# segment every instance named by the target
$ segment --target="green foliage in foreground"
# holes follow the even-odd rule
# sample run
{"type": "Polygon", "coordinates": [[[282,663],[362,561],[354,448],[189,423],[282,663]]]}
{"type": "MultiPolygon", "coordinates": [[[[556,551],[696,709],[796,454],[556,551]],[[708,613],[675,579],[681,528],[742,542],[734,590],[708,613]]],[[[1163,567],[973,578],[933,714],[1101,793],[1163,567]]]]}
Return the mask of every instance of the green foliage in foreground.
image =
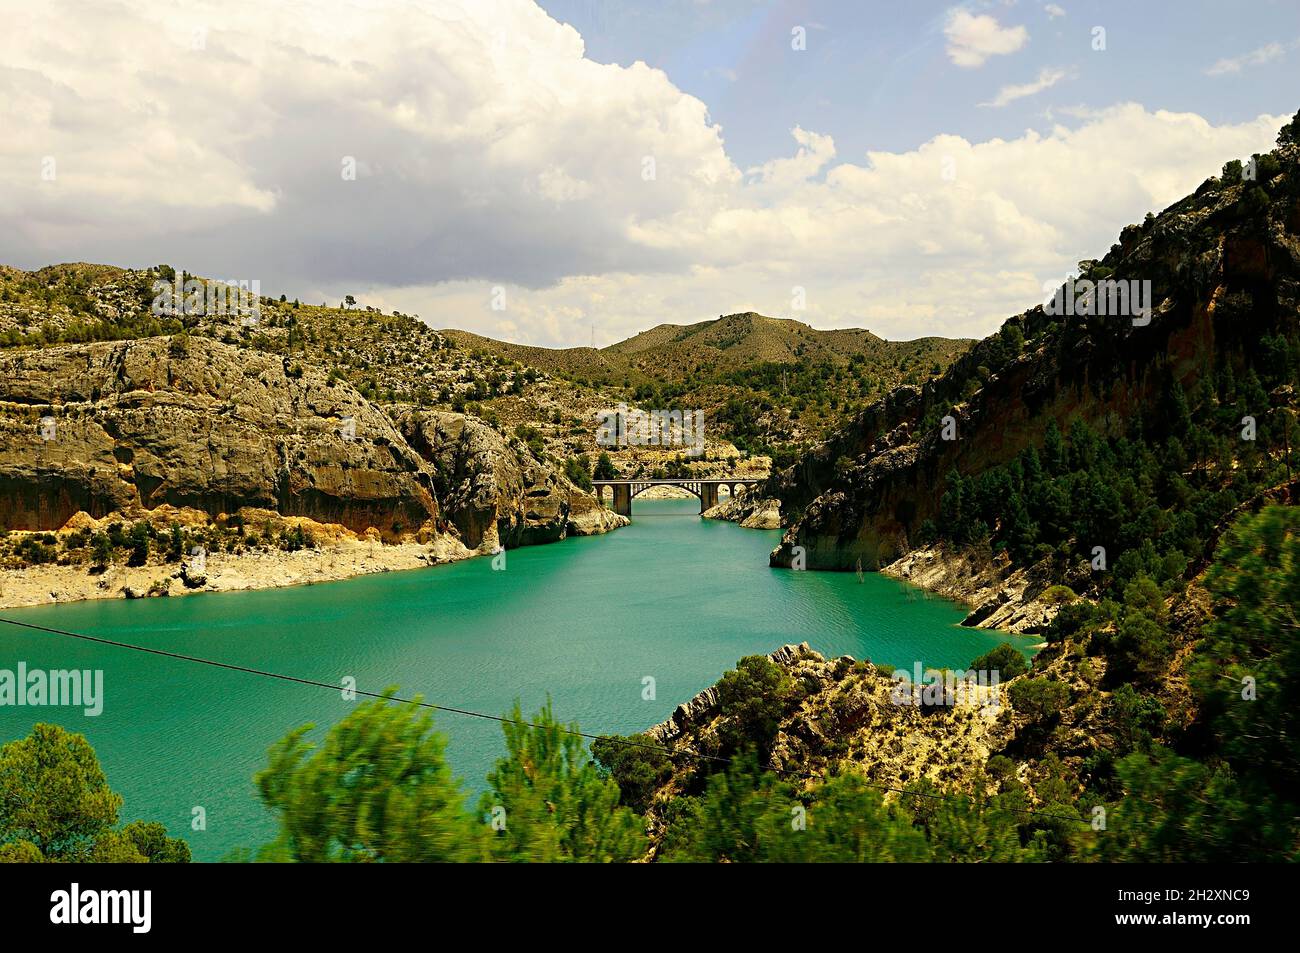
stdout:
{"type": "Polygon", "coordinates": [[[781,719],[796,689],[785,671],[764,656],[748,656],[739,661],[736,668],[725,673],[718,684],[719,709],[729,715],[720,731],[724,753],[737,753],[752,747],[765,757],[775,740],[781,719]]]}
{"type": "Polygon", "coordinates": [[[635,860],[645,852],[645,823],[634,811],[620,805],[620,789],[590,761],[576,725],[565,726],[556,721],[549,703],[528,723],[524,722],[518,704],[503,725],[507,754],[488,775],[489,789],[481,798],[480,809],[494,831],[490,842],[492,859],[512,861],[577,861],[600,862],[635,860]]]}
{"type": "Polygon", "coordinates": [[[681,862],[1047,860],[1062,855],[1079,816],[1068,800],[1051,808],[1064,820],[1044,822],[1023,812],[1029,801],[1014,781],[985,803],[928,786],[909,789],[910,797],[887,799],[880,788],[855,775],[840,775],[802,789],[758,768],[757,743],[770,740],[777,714],[767,701],[792,697],[787,675],[765,657],[748,657],[724,678],[723,706],[736,727],[725,743],[742,745],[730,762],[709,763],[697,792],[664,798],[662,790],[673,777],[671,757],[645,735],[596,738],[589,754],[576,726],[557,722],[549,703],[528,720],[517,706],[503,723],[506,753],[488,775],[488,787],[473,814],[444,762],[444,743],[426,711],[385,700],[364,703],[328,732],[319,750],[303,740],[310,727],[292,733],[270,750],[270,766],[256,777],[263,799],[280,817],[281,835],[257,855],[267,861],[473,860],[519,862],[627,862],[649,858],[681,862]],[[664,833],[656,851],[648,832],[648,816],[656,816],[664,833]]]}
{"type": "Polygon", "coordinates": [[[592,753],[596,762],[616,783],[620,791],[622,804],[640,813],[648,810],[658,789],[671,778],[672,766],[670,758],[652,737],[643,733],[625,738],[613,736],[599,737],[592,744],[592,753]]]}
{"type": "Polygon", "coordinates": [[[973,660],[968,668],[973,671],[996,672],[1001,681],[1009,680],[1027,672],[1029,668],[1029,662],[1021,652],[1009,643],[1003,642],[989,652],[973,660]]]}
{"type": "MultiPolygon", "coordinates": [[[[1212,618],[1203,630],[1187,670],[1197,709],[1197,721],[1182,733],[1162,735],[1163,712],[1156,698],[1133,684],[1120,685],[1109,699],[1119,742],[1111,786],[1118,795],[1109,806],[1108,833],[1094,841],[1087,853],[1106,861],[1271,861],[1300,859],[1300,807],[1298,717],[1291,701],[1300,685],[1300,644],[1297,640],[1295,607],[1300,604],[1300,507],[1271,506],[1238,519],[1224,536],[1204,583],[1214,602],[1212,618]]],[[[1119,611],[1103,606],[1079,628],[1113,627],[1114,616],[1147,618],[1168,642],[1167,620],[1150,606],[1150,593],[1131,586],[1119,611]]]]}
{"type": "Polygon", "coordinates": [[[293,731],[268,751],[269,765],[254,778],[262,801],[280,816],[280,836],[258,854],[260,859],[274,861],[328,862],[389,861],[427,862],[473,860],[482,856],[482,834],[465,816],[464,797],[444,760],[445,738],[431,731],[432,718],[426,711],[407,705],[392,707],[379,701],[362,704],[329,731],[321,748],[305,740],[311,724],[293,731]]]}
{"type": "MultiPolygon", "coordinates": [[[[443,739],[432,730],[429,715],[410,706],[378,700],[363,704],[330,731],[319,749],[310,748],[300,728],[270,750],[270,766],[256,778],[264,801],[280,815],[281,835],[256,855],[263,861],[399,861],[626,862],[647,858],[652,846],[641,809],[649,806],[656,787],[667,779],[668,755],[649,747],[647,736],[599,738],[592,746],[600,761],[590,758],[575,727],[559,724],[548,705],[526,722],[517,706],[503,725],[507,753],[490,773],[477,815],[469,812],[445,764],[443,739]],[[626,794],[614,779],[635,781],[626,794]]],[[[666,831],[657,858],[677,862],[921,861],[1046,860],[1052,856],[1049,834],[1021,811],[1027,802],[1017,787],[982,804],[962,796],[936,797],[933,789],[915,789],[916,797],[887,802],[881,791],[856,775],[840,775],[802,791],[759,768],[751,752],[709,776],[701,793],[662,802],[666,831]]],[[[1064,806],[1065,829],[1079,824],[1064,806]]]]}
{"type": "Polygon", "coordinates": [[[527,723],[517,707],[503,726],[507,752],[492,771],[477,814],[469,810],[466,796],[445,762],[445,737],[434,731],[428,710],[380,699],[361,704],[328,732],[319,749],[304,738],[314,726],[299,728],[269,750],[269,766],[255,777],[262,800],[279,816],[280,836],[257,853],[258,860],[307,862],[572,861],[627,861],[644,854],[644,821],[619,803],[620,789],[587,758],[581,737],[555,720],[549,704],[527,723]]]}
{"type": "Polygon", "coordinates": [[[663,860],[681,862],[862,862],[923,861],[931,859],[931,849],[925,831],[915,825],[908,811],[897,803],[886,805],[881,794],[856,776],[838,776],[802,795],[770,773],[759,771],[752,759],[741,759],[727,771],[713,775],[704,794],[677,804],[661,850],[663,860]]]}
{"type": "Polygon", "coordinates": [[[183,840],[168,838],[162,824],[138,821],[117,828],[122,798],[110,789],[93,749],[84,737],[54,725],[39,723],[27,738],[8,743],[0,751],[0,862],[110,862],[114,863],[189,862],[191,853],[183,840]]]}

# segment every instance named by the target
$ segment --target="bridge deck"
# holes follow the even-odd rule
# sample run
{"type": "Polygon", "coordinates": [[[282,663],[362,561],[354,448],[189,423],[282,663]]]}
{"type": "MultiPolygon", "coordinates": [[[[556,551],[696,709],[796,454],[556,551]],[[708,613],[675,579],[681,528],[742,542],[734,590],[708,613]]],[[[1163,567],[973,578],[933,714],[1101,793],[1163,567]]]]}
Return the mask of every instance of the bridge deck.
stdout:
{"type": "Polygon", "coordinates": [[[642,478],[624,478],[609,480],[592,479],[593,485],[639,484],[656,485],[678,485],[684,483],[698,483],[722,485],[731,484],[758,483],[766,481],[768,477],[764,475],[749,475],[724,478],[701,478],[689,477],[658,479],[642,478]]]}

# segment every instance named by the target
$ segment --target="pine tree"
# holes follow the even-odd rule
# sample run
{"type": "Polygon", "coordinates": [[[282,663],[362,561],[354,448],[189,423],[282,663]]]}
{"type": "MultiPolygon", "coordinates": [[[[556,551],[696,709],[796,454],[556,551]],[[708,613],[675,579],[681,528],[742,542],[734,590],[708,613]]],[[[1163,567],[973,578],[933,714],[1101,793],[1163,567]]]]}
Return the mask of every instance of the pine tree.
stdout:
{"type": "Polygon", "coordinates": [[[1042,459],[1048,473],[1053,476],[1059,476],[1066,472],[1067,466],[1067,460],[1065,447],[1060,430],[1055,420],[1049,420],[1045,429],[1042,459]]]}

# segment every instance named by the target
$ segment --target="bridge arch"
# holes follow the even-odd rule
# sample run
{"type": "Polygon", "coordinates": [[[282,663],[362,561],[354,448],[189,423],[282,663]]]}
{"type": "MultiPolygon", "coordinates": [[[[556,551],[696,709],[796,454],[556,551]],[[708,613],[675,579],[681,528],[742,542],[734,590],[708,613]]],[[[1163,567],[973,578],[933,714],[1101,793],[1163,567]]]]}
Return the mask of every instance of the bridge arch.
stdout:
{"type": "Polygon", "coordinates": [[[682,489],[693,495],[698,499],[702,499],[703,490],[694,481],[684,481],[669,483],[651,483],[642,481],[633,484],[631,495],[633,499],[655,486],[667,485],[682,489]]]}
{"type": "Polygon", "coordinates": [[[606,503],[605,489],[609,488],[612,494],[612,508],[619,514],[631,517],[631,500],[654,486],[673,486],[687,491],[699,499],[701,514],[717,505],[719,487],[726,487],[733,498],[737,498],[741,491],[747,492],[764,481],[763,477],[743,477],[734,476],[719,478],[671,478],[661,479],[627,478],[593,481],[593,490],[600,501],[606,503]]]}

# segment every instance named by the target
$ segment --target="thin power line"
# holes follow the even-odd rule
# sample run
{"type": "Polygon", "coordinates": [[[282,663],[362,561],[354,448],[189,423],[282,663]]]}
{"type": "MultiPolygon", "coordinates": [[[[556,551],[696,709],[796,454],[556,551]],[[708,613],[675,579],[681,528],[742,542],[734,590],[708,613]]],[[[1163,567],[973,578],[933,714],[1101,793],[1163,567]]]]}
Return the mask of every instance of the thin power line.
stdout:
{"type": "MultiPolygon", "coordinates": [[[[210,666],[340,692],[342,688],[336,684],[218,661],[90,635],[52,628],[1,617],[0,622],[34,630],[81,640],[210,666]]],[[[389,700],[419,707],[504,723],[520,723],[528,727],[539,728],[545,727],[528,721],[518,722],[514,719],[450,706],[445,706],[414,699],[357,689],[348,689],[356,694],[378,699],[389,700]]],[[[594,740],[607,737],[583,732],[561,726],[553,726],[562,732],[594,740]]],[[[668,750],[659,746],[627,741],[627,744],[671,754],[668,750]]],[[[681,754],[720,761],[729,760],[687,751],[681,754]]]]}
{"type": "MultiPolygon", "coordinates": [[[[559,725],[545,726],[534,723],[452,706],[440,705],[416,699],[355,689],[348,689],[358,695],[501,723],[518,724],[537,729],[553,728],[559,732],[591,740],[606,740],[623,746],[655,751],[668,757],[683,756],[725,764],[735,764],[734,758],[714,756],[688,750],[674,751],[662,746],[637,742],[625,737],[593,734],[559,725]]],[[[336,684],[219,661],[35,624],[1,617],[0,623],[88,642],[294,683],[338,692],[342,689],[336,684]]],[[[976,798],[910,790],[859,779],[866,787],[905,796],[941,800],[954,800],[972,804],[979,803],[976,798]]],[[[1088,824],[1084,818],[1024,808],[1007,807],[1010,812],[1088,824]]]]}

